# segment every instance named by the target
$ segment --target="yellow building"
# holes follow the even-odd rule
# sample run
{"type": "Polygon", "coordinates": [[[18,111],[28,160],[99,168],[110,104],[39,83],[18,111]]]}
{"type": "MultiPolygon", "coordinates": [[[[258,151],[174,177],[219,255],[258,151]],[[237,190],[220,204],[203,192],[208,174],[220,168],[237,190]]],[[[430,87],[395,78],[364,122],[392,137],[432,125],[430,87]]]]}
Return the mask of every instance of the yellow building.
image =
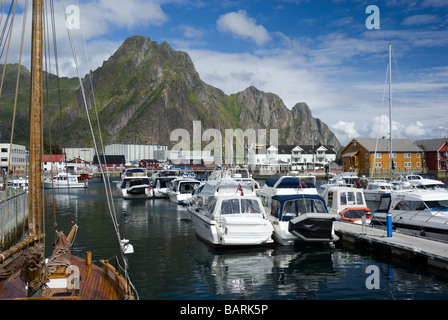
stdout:
{"type": "MultiPolygon", "coordinates": [[[[353,139],[343,150],[341,154],[344,166],[344,171],[356,171],[360,176],[363,175],[373,177],[386,176],[390,176],[391,165],[390,148],[390,141],[382,139],[353,139]]],[[[407,139],[392,139],[392,147],[393,173],[423,172],[423,150],[407,139]]]]}

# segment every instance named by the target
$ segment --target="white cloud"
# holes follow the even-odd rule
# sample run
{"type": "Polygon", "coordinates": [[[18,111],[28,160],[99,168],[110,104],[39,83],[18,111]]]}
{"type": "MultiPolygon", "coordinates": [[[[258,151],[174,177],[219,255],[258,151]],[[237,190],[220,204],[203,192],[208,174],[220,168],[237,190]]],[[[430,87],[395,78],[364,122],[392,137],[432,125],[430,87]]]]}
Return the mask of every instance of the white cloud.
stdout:
{"type": "Polygon", "coordinates": [[[222,32],[229,32],[234,35],[245,39],[249,39],[255,41],[258,45],[262,45],[269,41],[271,37],[265,28],[261,25],[257,25],[255,20],[247,15],[247,12],[243,10],[240,10],[236,12],[232,12],[222,15],[217,21],[217,25],[218,29],[222,32]]]}
{"type": "Polygon", "coordinates": [[[168,16],[164,13],[157,1],[132,0],[134,1],[108,0],[100,0],[98,1],[91,1],[81,5],[80,9],[81,23],[87,39],[94,37],[101,36],[115,29],[125,28],[129,30],[139,27],[146,27],[152,25],[160,25],[168,20],[168,16]]]}
{"type": "Polygon", "coordinates": [[[439,16],[428,14],[422,14],[418,15],[415,15],[407,17],[403,22],[403,25],[410,26],[419,26],[423,25],[439,23],[441,20],[439,16]]]}
{"type": "Polygon", "coordinates": [[[358,132],[355,128],[355,122],[338,121],[337,123],[330,126],[332,131],[333,131],[338,138],[341,144],[343,145],[347,144],[350,139],[356,138],[360,136],[358,132]]]}

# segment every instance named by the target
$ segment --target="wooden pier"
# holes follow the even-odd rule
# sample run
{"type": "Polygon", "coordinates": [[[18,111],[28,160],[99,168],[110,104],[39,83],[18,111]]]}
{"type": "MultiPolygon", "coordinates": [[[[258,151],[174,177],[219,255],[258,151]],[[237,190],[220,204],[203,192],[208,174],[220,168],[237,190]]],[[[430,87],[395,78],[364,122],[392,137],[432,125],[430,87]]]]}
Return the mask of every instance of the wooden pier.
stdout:
{"type": "Polygon", "coordinates": [[[339,221],[334,223],[335,231],[342,241],[346,241],[351,243],[363,245],[368,245],[372,247],[380,247],[389,251],[391,255],[400,257],[402,259],[419,259],[426,262],[429,266],[448,271],[448,243],[421,237],[402,234],[394,231],[391,237],[387,237],[387,231],[382,229],[339,221]]]}

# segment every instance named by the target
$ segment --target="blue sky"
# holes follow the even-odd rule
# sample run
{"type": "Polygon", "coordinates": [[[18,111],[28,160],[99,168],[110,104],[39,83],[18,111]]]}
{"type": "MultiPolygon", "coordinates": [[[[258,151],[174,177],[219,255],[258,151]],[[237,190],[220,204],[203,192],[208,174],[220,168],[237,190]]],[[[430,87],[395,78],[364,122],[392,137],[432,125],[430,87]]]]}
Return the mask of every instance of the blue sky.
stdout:
{"type": "MultiPolygon", "coordinates": [[[[387,136],[389,124],[387,103],[384,99],[389,41],[393,44],[393,101],[394,111],[392,119],[394,137],[413,140],[448,136],[448,0],[392,0],[388,1],[338,0],[319,1],[295,0],[252,1],[224,0],[137,0],[127,1],[109,0],[89,1],[63,0],[65,7],[74,5],[80,8],[81,30],[87,42],[88,63],[82,58],[80,67],[84,73],[90,68],[95,69],[117,49],[128,36],[144,35],[159,43],[166,41],[175,49],[185,51],[190,55],[202,80],[230,94],[241,91],[252,85],[263,91],[277,94],[289,109],[299,102],[306,102],[312,111],[314,117],[320,118],[335,132],[342,144],[346,144],[351,138],[387,136]],[[366,22],[373,12],[365,13],[368,5],[376,5],[379,10],[379,29],[367,29],[366,22]]],[[[61,74],[74,75],[73,64],[69,62],[69,51],[60,48],[61,74]]],[[[75,37],[82,33],[78,30],[72,30],[75,37]]]]}

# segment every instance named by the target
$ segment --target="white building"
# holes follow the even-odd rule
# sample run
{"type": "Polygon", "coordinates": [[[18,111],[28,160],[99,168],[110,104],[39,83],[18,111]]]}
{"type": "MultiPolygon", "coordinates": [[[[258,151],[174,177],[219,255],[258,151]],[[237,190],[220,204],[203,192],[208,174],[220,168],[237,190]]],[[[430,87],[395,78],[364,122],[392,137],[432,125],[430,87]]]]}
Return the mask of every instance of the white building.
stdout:
{"type": "Polygon", "coordinates": [[[173,150],[169,151],[169,155],[168,159],[174,164],[214,164],[214,156],[212,156],[210,150],[200,151],[173,150]]]}
{"type": "Polygon", "coordinates": [[[93,148],[63,148],[64,152],[67,161],[70,161],[75,159],[79,159],[92,163],[95,153],[95,149],[93,148]]]}
{"type": "Polygon", "coordinates": [[[50,172],[54,173],[63,172],[66,170],[65,156],[63,155],[43,155],[42,160],[43,164],[43,168],[45,172],[50,172]]]}
{"type": "Polygon", "coordinates": [[[15,144],[4,143],[0,143],[0,165],[1,169],[6,173],[9,168],[10,173],[20,175],[25,174],[26,170],[27,161],[28,153],[24,146],[15,144]]]}
{"type": "Polygon", "coordinates": [[[124,155],[127,164],[134,163],[144,159],[152,159],[162,161],[166,161],[166,156],[167,146],[155,145],[140,145],[118,144],[114,144],[105,146],[105,155],[124,155]]]}
{"type": "Polygon", "coordinates": [[[282,145],[278,146],[256,145],[248,146],[247,155],[247,163],[250,169],[269,166],[273,169],[278,169],[286,167],[292,170],[299,170],[322,169],[327,165],[336,160],[336,153],[333,147],[319,145],[315,146],[307,145],[282,145]]]}

